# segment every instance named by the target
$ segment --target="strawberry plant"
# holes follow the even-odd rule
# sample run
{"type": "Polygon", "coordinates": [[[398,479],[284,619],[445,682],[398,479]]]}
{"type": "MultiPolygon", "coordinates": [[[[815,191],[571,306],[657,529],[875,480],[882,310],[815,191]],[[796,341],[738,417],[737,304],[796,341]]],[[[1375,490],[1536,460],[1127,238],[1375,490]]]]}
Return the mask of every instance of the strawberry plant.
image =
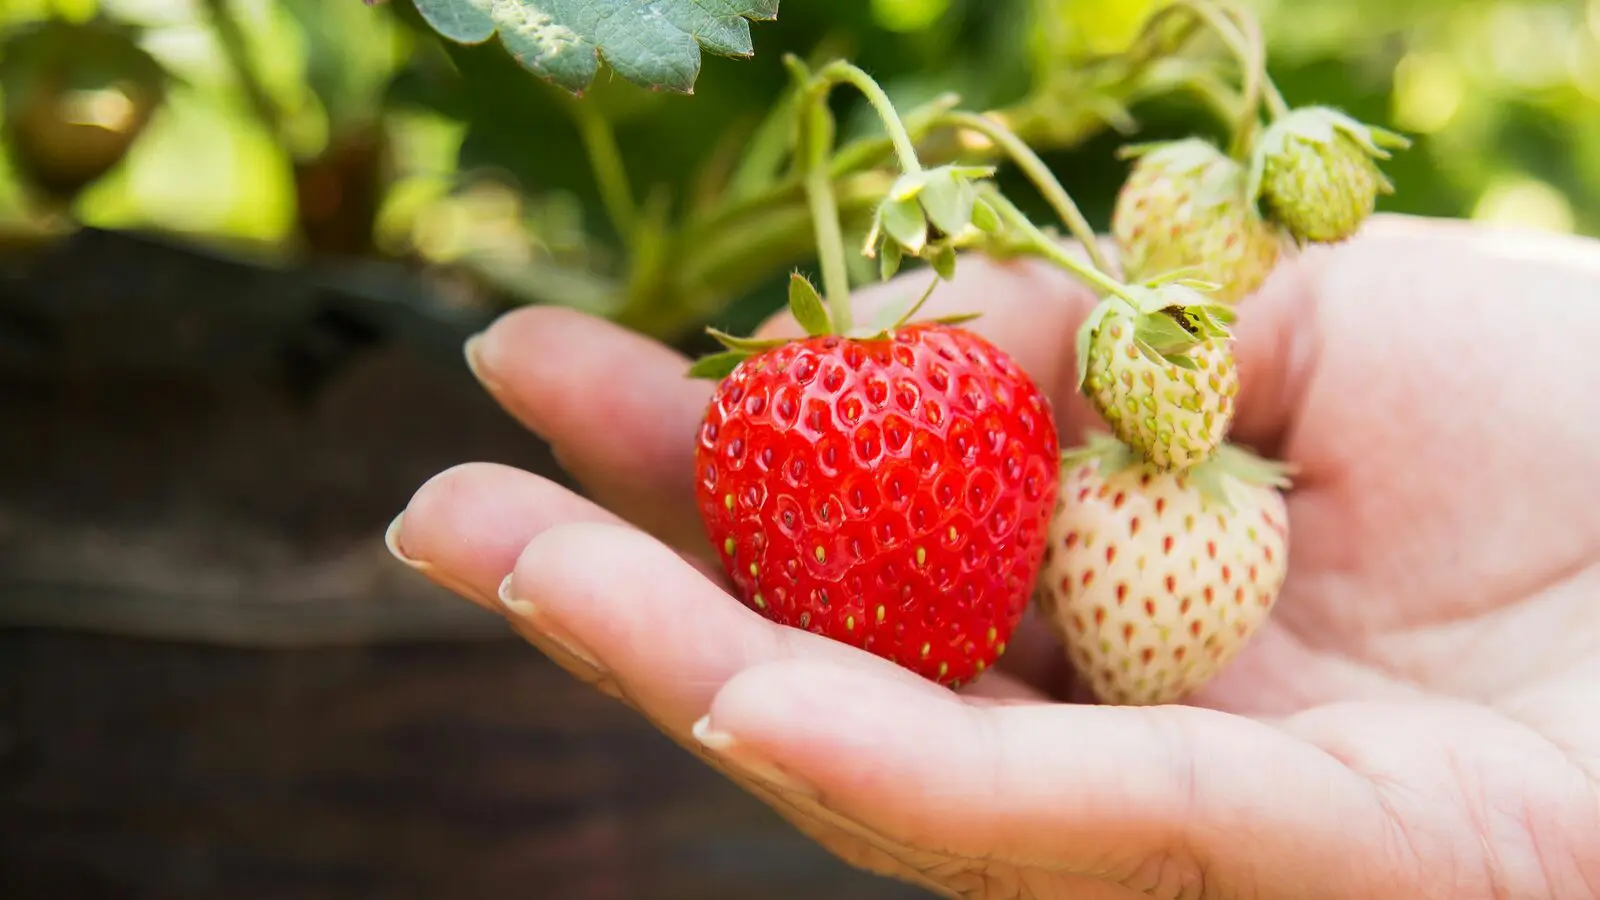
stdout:
{"type": "MultiPolygon", "coordinates": [[[[803,337],[751,338],[709,329],[722,349],[699,358],[689,374],[716,382],[695,442],[695,485],[703,524],[737,598],[768,619],[854,645],[952,688],[977,678],[1001,657],[1031,598],[1036,598],[1074,665],[1106,703],[1173,703],[1211,680],[1239,651],[1272,609],[1289,567],[1288,470],[1228,441],[1242,374],[1232,355],[1237,311],[1296,246],[1348,239],[1390,186],[1375,164],[1405,140],[1323,107],[1291,109],[1267,74],[1264,41],[1252,17],[1221,0],[1176,0],[1149,16],[1128,46],[1087,60],[1066,89],[1057,80],[1008,110],[966,110],[957,96],[937,95],[903,111],[871,75],[850,61],[785,59],[792,80],[745,162],[688,233],[711,243],[741,235],[721,251],[781,260],[793,253],[791,223],[773,230],[765,216],[796,203],[820,269],[821,291],[799,271],[789,276],[789,310],[803,337]],[[1075,337],[1079,389],[1109,429],[1062,453],[1050,400],[1017,363],[965,324],[984,311],[924,320],[918,313],[965,253],[1036,256],[1072,273],[1100,298],[1075,337]],[[1134,165],[1115,202],[1110,254],[1038,152],[1073,129],[1048,113],[1067,89],[1089,97],[1105,125],[1134,128],[1126,100],[1177,90],[1200,96],[1222,120],[1225,142],[1195,136],[1124,150],[1134,165]],[[858,324],[852,299],[854,283],[890,277],[912,263],[928,276],[926,288],[858,324]],[[841,141],[831,97],[842,86],[864,95],[885,136],[841,141]],[[1060,223],[1042,228],[1001,188],[1000,167],[1022,174],[1060,223]],[[1196,61],[1186,48],[1207,33],[1230,52],[1232,78],[1196,61]],[[1082,245],[1083,259],[1063,246],[1061,230],[1082,245]]],[[[625,79],[688,93],[702,52],[750,54],[749,21],[775,18],[776,2],[527,4],[511,0],[416,0],[422,16],[449,38],[500,41],[525,66],[569,92],[584,91],[602,58],[625,79]]],[[[704,246],[678,243],[660,219],[650,224],[617,184],[609,201],[635,241],[650,241],[660,268],[635,273],[636,290],[661,291],[704,246]]]]}

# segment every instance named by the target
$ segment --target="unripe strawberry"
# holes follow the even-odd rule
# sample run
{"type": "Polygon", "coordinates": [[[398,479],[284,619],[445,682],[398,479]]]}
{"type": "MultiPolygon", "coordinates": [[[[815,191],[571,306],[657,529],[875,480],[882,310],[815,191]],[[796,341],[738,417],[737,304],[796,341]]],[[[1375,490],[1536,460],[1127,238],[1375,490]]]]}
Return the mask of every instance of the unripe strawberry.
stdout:
{"type": "Polygon", "coordinates": [[[1232,353],[1232,339],[1224,324],[1230,320],[1228,308],[1208,303],[1202,295],[1177,284],[1153,289],[1134,289],[1139,305],[1114,295],[1103,300],[1079,333],[1080,388],[1116,436],[1159,470],[1182,470],[1203,461],[1224,441],[1231,423],[1239,380],[1232,353]]]}
{"type": "Polygon", "coordinates": [[[1275,227],[1265,221],[1246,195],[1247,172],[1243,166],[1200,138],[1133,148],[1137,160],[1117,198],[1110,227],[1127,281],[1148,281],[1181,271],[1182,276],[1214,285],[1211,295],[1220,302],[1237,303],[1260,287],[1278,263],[1283,242],[1275,227]]]}
{"type": "Polygon", "coordinates": [[[1281,487],[1286,486],[1285,469],[1228,444],[1209,462],[1183,473],[1162,472],[1137,460],[1114,441],[1100,435],[1084,449],[1064,454],[1061,490],[1049,531],[1049,545],[1035,598],[1078,673],[1103,703],[1135,705],[1175,703],[1213,679],[1242,649],[1272,612],[1287,572],[1289,524],[1281,487]]]}
{"type": "Polygon", "coordinates": [[[1388,147],[1404,147],[1410,143],[1400,135],[1363,124],[1335,110],[1322,107],[1308,107],[1294,110],[1276,121],[1264,132],[1254,152],[1249,195],[1259,199],[1268,217],[1282,225],[1298,242],[1338,242],[1353,236],[1375,209],[1378,195],[1392,192],[1393,186],[1374,160],[1389,158],[1388,147]]]}

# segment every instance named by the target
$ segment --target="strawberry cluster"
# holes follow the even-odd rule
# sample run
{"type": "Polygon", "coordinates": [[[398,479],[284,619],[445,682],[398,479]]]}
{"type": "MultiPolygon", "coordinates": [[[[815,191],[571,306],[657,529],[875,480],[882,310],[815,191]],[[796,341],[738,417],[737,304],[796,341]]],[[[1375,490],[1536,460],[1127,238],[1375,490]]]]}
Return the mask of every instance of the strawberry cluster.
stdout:
{"type": "Polygon", "coordinates": [[[1235,306],[1252,294],[1293,246],[1349,238],[1390,185],[1373,162],[1403,140],[1322,107],[1290,110],[1266,77],[1258,32],[1247,18],[1210,0],[1178,0],[1147,23],[1152,31],[1185,19],[1210,26],[1236,53],[1243,83],[1228,149],[1194,138],[1131,149],[1135,163],[1112,214],[1117,276],[1072,201],[1033,152],[995,117],[955,111],[950,103],[915,116],[921,127],[972,131],[1020,165],[1088,252],[1086,262],[1067,252],[998,190],[989,165],[923,166],[911,134],[880,87],[863,70],[839,61],[814,71],[791,57],[797,113],[793,162],[803,175],[817,241],[823,290],[796,273],[790,280],[789,308],[804,338],[760,340],[712,332],[726,349],[698,361],[691,374],[718,381],[696,441],[696,486],[702,520],[737,597],[775,622],[851,644],[952,688],[978,677],[1000,658],[1033,597],[1077,671],[1105,703],[1148,704],[1176,702],[1215,678],[1269,616],[1287,574],[1289,533],[1285,498],[1289,469],[1228,442],[1241,375],[1233,355],[1235,306]],[[1101,296],[1076,336],[1077,384],[1107,429],[1062,452],[1049,399],[1012,358],[963,325],[969,315],[919,320],[918,310],[957,266],[957,250],[1041,256],[1075,273],[1101,296]],[[854,324],[841,227],[828,178],[834,127],[826,96],[841,84],[865,93],[889,131],[898,171],[867,226],[862,251],[886,279],[910,260],[923,260],[934,277],[920,298],[907,298],[862,327],[854,324]]]}

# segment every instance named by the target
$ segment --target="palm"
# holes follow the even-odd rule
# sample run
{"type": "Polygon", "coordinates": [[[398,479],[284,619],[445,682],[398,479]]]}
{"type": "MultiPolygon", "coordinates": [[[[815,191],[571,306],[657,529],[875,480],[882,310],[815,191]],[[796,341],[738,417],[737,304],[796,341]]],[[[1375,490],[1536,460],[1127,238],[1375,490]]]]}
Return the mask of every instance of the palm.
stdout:
{"type": "MultiPolygon", "coordinates": [[[[1542,893],[1600,877],[1600,819],[1592,777],[1600,772],[1600,727],[1581,715],[1600,701],[1600,426],[1578,413],[1600,372],[1574,337],[1600,320],[1600,272],[1572,265],[1522,264],[1475,253],[1470,232],[1407,234],[1395,231],[1296,265],[1245,307],[1239,333],[1245,386],[1236,436],[1300,467],[1291,506],[1291,576],[1274,617],[1226,673],[1184,707],[1138,710],[1054,704],[1076,696],[1058,648],[1028,622],[1004,671],[982,680],[958,701],[863,653],[768,624],[729,601],[709,567],[690,568],[661,545],[627,529],[553,526],[610,521],[609,514],[530,476],[485,467],[454,470],[423,489],[406,513],[404,547],[441,581],[493,607],[494,588],[514,565],[512,625],[573,670],[624,699],[691,748],[691,726],[711,711],[708,758],[851,862],[968,896],[1185,896],[1249,891],[1321,896],[1542,893]],[[550,639],[561,631],[577,657],[550,639]]],[[[688,449],[706,389],[665,375],[683,362],[585,319],[539,313],[502,324],[500,342],[549,348],[486,364],[499,398],[552,441],[599,502],[691,557],[703,549],[690,498],[688,449]],[[587,372],[633,383],[622,408],[588,406],[571,386],[587,372]]],[[[1073,286],[1035,268],[999,270],[971,261],[942,304],[983,308],[977,327],[1013,354],[1056,399],[1064,437],[1073,441],[1094,419],[1072,389],[1071,334],[1089,303],[1073,286]]]]}

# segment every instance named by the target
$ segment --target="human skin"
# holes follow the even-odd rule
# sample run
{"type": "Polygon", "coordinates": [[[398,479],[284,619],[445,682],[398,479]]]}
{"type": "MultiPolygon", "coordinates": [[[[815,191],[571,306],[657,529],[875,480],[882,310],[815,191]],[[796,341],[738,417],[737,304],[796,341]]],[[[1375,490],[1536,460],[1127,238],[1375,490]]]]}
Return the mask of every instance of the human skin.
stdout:
{"type": "MultiPolygon", "coordinates": [[[[1139,708],[1087,704],[1046,628],[1026,620],[1003,667],[958,693],[939,688],[862,651],[768,622],[727,595],[694,511],[691,463],[695,431],[712,385],[682,378],[688,360],[649,340],[569,310],[528,308],[506,315],[467,348],[469,359],[493,397],[554,448],[591,500],[524,471],[478,463],[450,469],[422,486],[390,532],[391,550],[435,581],[494,612],[575,676],[620,700],[851,864],[921,884],[940,895],[981,898],[1600,898],[1600,398],[1600,242],[1493,231],[1459,222],[1377,217],[1355,241],[1296,254],[1240,310],[1237,351],[1243,380],[1234,439],[1299,467],[1290,497],[1291,571],[1274,615],[1226,672],[1182,705],[1139,708]]],[[[930,302],[941,311],[981,310],[972,327],[1012,354],[1053,398],[1064,444],[1075,444],[1097,419],[1073,389],[1072,336],[1094,299],[1070,277],[1040,263],[962,258],[957,279],[930,302]]],[[[861,307],[921,287],[920,276],[858,292],[861,307]]],[[[780,318],[767,331],[797,333],[780,318]]]]}

